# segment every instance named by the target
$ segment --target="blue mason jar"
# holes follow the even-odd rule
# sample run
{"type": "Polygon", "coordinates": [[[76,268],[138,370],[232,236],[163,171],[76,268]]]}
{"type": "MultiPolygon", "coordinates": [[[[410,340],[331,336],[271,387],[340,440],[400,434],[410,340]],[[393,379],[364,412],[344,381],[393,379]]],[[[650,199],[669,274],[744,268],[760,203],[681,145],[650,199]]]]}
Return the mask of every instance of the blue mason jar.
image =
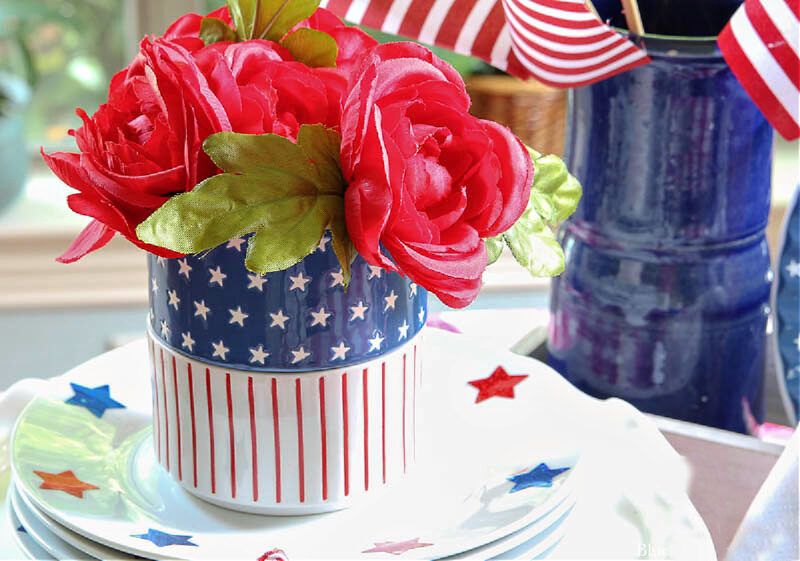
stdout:
{"type": "Polygon", "coordinates": [[[740,432],[763,417],[762,385],[765,365],[765,335],[772,275],[765,231],[769,211],[772,143],[772,129],[735,78],[717,48],[715,38],[644,37],[652,63],[571,92],[566,160],[570,169],[582,183],[584,196],[575,214],[564,225],[560,234],[567,258],[566,270],[552,285],[548,362],[580,389],[599,398],[621,397],[644,411],[740,432]]]}

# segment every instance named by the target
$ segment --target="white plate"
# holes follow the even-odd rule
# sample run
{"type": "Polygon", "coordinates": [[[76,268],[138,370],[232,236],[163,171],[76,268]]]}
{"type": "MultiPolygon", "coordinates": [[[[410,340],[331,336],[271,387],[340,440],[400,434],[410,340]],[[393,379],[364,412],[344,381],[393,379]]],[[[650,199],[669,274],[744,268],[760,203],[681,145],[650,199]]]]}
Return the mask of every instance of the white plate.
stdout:
{"type": "MultiPolygon", "coordinates": [[[[12,483],[8,491],[15,511],[23,525],[34,529],[29,535],[41,544],[49,544],[49,548],[55,555],[57,559],[84,559],[89,557],[97,559],[125,561],[141,558],[108,548],[62,526],[42,512],[12,483]]],[[[541,558],[563,535],[567,526],[566,521],[574,506],[573,497],[567,497],[564,501],[546,515],[532,524],[500,540],[448,559],[519,559],[541,558]]]]}
{"type": "Polygon", "coordinates": [[[38,544],[23,526],[13,508],[10,498],[7,498],[5,507],[7,511],[8,531],[14,537],[14,541],[17,545],[29,559],[44,561],[54,560],[55,558],[38,544]]]}
{"type": "Polygon", "coordinates": [[[587,434],[582,420],[566,413],[588,399],[578,392],[563,392],[566,383],[541,363],[506,353],[481,353],[468,343],[456,352],[447,336],[432,331],[424,371],[418,470],[402,483],[366,503],[333,514],[299,517],[267,517],[230,512],[200,501],[181,490],[155,463],[149,438],[150,404],[145,347],[141,342],[98,357],[54,381],[20,416],[12,441],[12,466],[21,490],[48,515],[66,527],[113,548],[152,558],[218,559],[235,557],[253,560],[269,549],[280,548],[292,558],[382,558],[386,553],[367,551],[384,542],[432,543],[406,552],[404,558],[438,558],[479,547],[520,530],[545,514],[574,491],[581,469],[576,463],[587,434]],[[515,387],[516,399],[494,398],[475,404],[477,390],[466,382],[488,377],[498,365],[506,366],[511,374],[528,374],[528,378],[515,387]],[[126,405],[125,409],[108,409],[100,420],[84,408],[63,403],[72,396],[69,381],[90,387],[110,384],[112,397],[126,405]],[[72,470],[79,479],[100,487],[77,498],[63,492],[38,488],[43,481],[33,470],[54,473],[72,470]],[[554,477],[552,487],[532,487],[512,494],[509,476],[532,469],[542,461],[552,468],[573,468],[554,477]],[[186,537],[187,545],[159,546],[137,536],[153,530],[186,537]],[[452,355],[436,351],[446,347],[452,355]]]}
{"type": "Polygon", "coordinates": [[[63,542],[72,548],[63,550],[79,557],[68,557],[63,554],[55,554],[58,559],[75,558],[91,558],[107,560],[130,561],[140,558],[102,545],[87,538],[62,526],[37,509],[12,481],[8,491],[15,511],[25,527],[30,527],[34,529],[32,533],[36,540],[42,543],[58,544],[63,542]],[[77,554],[74,550],[78,550],[81,554],[77,554]]]}

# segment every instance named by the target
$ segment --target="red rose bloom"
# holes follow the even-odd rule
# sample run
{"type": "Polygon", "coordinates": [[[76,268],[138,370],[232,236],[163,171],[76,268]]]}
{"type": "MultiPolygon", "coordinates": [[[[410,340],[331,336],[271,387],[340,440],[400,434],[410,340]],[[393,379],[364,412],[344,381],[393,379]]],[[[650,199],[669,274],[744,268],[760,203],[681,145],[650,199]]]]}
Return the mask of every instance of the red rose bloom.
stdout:
{"type": "Polygon", "coordinates": [[[402,273],[437,295],[447,306],[464,307],[476,298],[488,257],[482,238],[496,236],[511,227],[527,207],[533,176],[533,162],[521,142],[506,127],[471,116],[468,112],[470,101],[458,72],[423,47],[410,43],[393,43],[376,47],[367,57],[354,81],[343,108],[341,161],[345,178],[349,184],[345,197],[347,229],[357,249],[369,263],[402,273]]]}
{"type": "MultiPolygon", "coordinates": [[[[43,154],[48,166],[66,183],[80,192],[67,197],[72,211],[95,218],[58,260],[70,263],[105,245],[117,231],[142,248],[164,257],[176,257],[177,253],[141,242],[136,236],[135,227],[175,194],[193,189],[195,185],[219,171],[201,148],[208,135],[224,131],[257,134],[276,133],[294,140],[301,124],[322,123],[338,129],[345,78],[297,63],[283,47],[271,41],[255,40],[237,43],[217,43],[206,47],[198,37],[201,17],[193,13],[177,20],[161,38],[143,40],[139,54],[128,67],[113,77],[108,100],[91,118],[79,110],[84,125],[74,132],[80,153],[43,154]]],[[[226,9],[208,14],[230,22],[226,9]]]]}

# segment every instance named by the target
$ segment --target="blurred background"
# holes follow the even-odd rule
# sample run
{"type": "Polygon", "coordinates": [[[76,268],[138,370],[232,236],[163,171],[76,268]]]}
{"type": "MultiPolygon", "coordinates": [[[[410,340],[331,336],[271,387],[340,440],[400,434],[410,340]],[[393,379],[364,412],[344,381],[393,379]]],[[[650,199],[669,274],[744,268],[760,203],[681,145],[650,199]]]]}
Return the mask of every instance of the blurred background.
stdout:
{"type": "MultiPolygon", "coordinates": [[[[144,254],[123,240],[115,239],[107,248],[67,267],[54,261],[89,220],[72,213],[65,204],[70,190],[45,168],[38,151],[74,150],[74,140],[66,133],[80,124],[73,110],[80,106],[90,114],[105,100],[110,77],[131,59],[142,36],[161,33],[177,16],[190,11],[204,13],[222,5],[222,0],[3,0],[0,4],[0,255],[0,350],[4,359],[0,377],[0,389],[22,377],[53,377],[110,347],[143,335],[147,294],[144,254]]],[[[466,79],[473,101],[473,113],[508,124],[523,140],[544,152],[562,154],[567,93],[501,75],[483,62],[437,49],[466,79]]],[[[486,272],[484,291],[471,308],[547,308],[550,281],[531,279],[522,269],[502,260],[486,272]]],[[[798,143],[787,143],[776,135],[773,181],[773,203],[768,235],[774,252],[781,220],[798,179],[798,143]]],[[[433,311],[443,309],[440,303],[432,301],[433,311]]],[[[379,40],[393,37],[375,33],[379,40]]]]}

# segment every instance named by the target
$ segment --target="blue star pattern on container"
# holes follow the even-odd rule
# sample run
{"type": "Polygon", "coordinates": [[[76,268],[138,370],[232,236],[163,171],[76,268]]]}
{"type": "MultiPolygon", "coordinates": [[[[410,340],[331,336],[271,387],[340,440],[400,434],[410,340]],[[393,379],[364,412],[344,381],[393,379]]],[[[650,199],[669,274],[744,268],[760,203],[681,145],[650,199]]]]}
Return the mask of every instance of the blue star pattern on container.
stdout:
{"type": "Polygon", "coordinates": [[[189,541],[192,537],[191,535],[179,535],[166,533],[155,529],[149,528],[147,533],[143,534],[132,535],[132,537],[150,541],[158,547],[164,547],[174,545],[196,546],[198,545],[189,541]]]}
{"type": "Polygon", "coordinates": [[[126,408],[123,404],[111,398],[109,386],[103,385],[93,388],[91,388],[74,383],[69,383],[75,395],[64,402],[68,404],[84,407],[97,417],[101,418],[107,409],[116,408],[126,408]]]}
{"type": "Polygon", "coordinates": [[[514,493],[532,487],[548,487],[552,486],[552,481],[554,477],[570,469],[569,467],[562,468],[550,469],[545,463],[541,463],[534,468],[526,472],[512,476],[507,480],[514,484],[508,493],[514,493]]]}
{"type": "Polygon", "coordinates": [[[368,265],[359,255],[353,263],[350,287],[345,291],[343,273],[330,244],[330,234],[326,234],[315,251],[301,262],[283,271],[273,272],[262,277],[247,270],[243,264],[247,243],[245,238],[235,239],[200,256],[169,259],[148,255],[150,283],[150,325],[154,335],[179,352],[209,363],[245,370],[297,371],[343,367],[381,356],[408,342],[423,326],[427,317],[427,292],[402,275],[368,265]]]}

